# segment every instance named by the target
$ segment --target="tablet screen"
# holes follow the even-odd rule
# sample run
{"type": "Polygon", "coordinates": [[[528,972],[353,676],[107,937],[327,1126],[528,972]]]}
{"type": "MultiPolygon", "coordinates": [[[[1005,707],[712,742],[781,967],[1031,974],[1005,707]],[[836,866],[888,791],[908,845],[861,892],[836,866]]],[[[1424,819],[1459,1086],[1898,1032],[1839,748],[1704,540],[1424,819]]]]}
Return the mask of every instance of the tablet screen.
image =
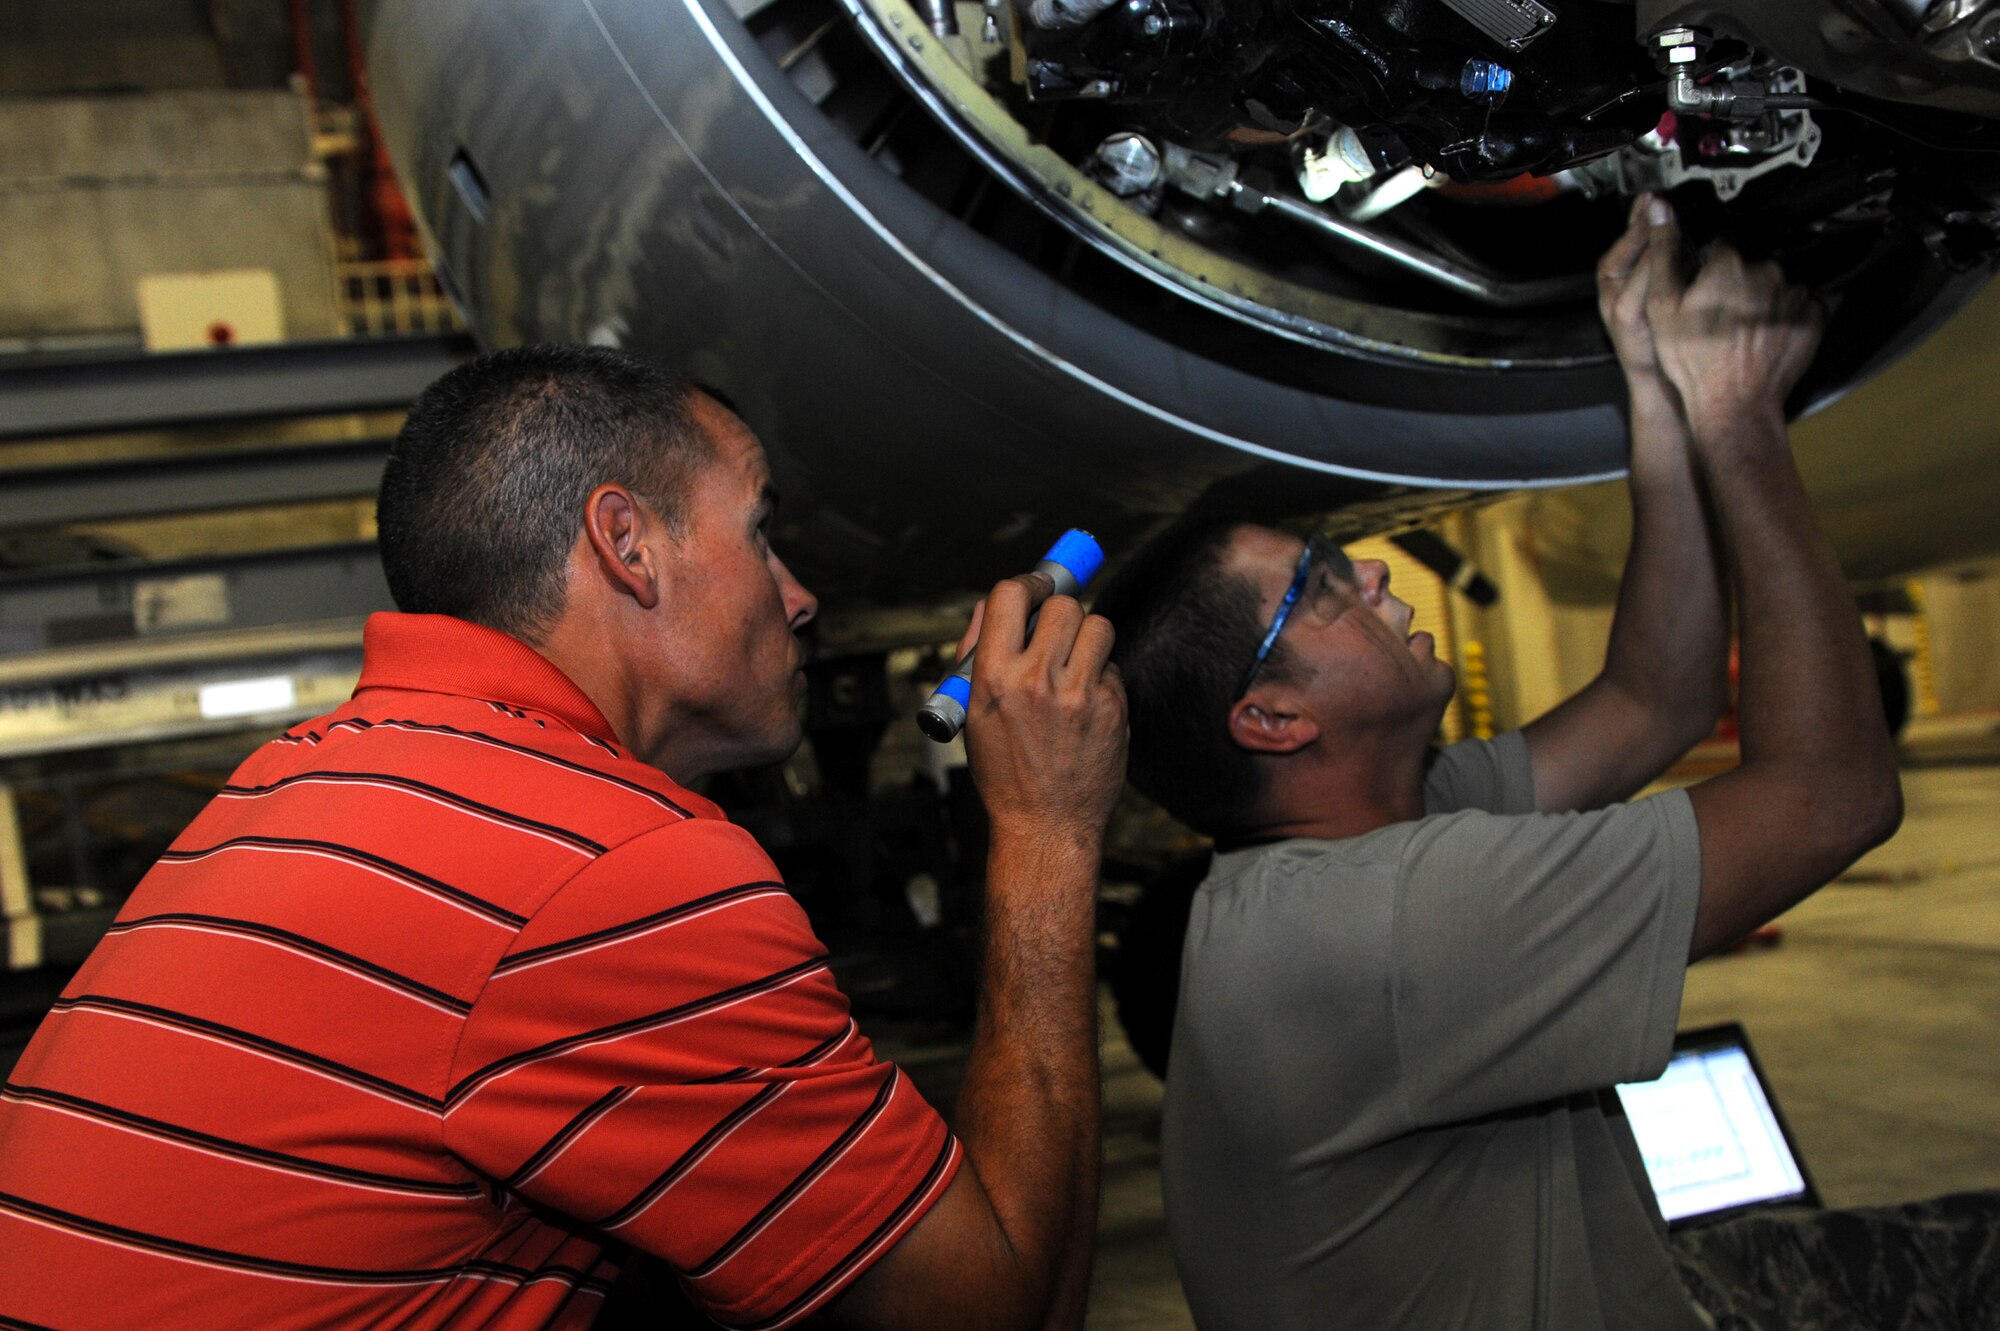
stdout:
{"type": "Polygon", "coordinates": [[[1685,1049],[1674,1056],[1664,1074],[1653,1082],[1620,1084],[1617,1088],[1663,1215],[1668,1222],[1766,1203],[1811,1201],[1810,1189],[1747,1048],[1733,1042],[1685,1049]]]}

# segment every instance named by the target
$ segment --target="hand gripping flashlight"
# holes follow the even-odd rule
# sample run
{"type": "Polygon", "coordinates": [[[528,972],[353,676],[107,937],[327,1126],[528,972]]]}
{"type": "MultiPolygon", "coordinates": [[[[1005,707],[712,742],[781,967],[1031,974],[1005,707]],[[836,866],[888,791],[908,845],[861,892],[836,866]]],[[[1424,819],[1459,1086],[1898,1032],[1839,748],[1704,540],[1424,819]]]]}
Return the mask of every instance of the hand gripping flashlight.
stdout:
{"type": "MultiPolygon", "coordinates": [[[[1094,538],[1079,529],[1066,530],[1034,568],[1052,578],[1056,595],[1078,596],[1100,569],[1105,556],[1094,538]]],[[[965,724],[975,650],[965,656],[918,711],[917,720],[920,729],[932,740],[943,744],[953,739],[965,724]]],[[[1030,616],[1026,627],[1031,635],[1039,614],[1030,616]]]]}

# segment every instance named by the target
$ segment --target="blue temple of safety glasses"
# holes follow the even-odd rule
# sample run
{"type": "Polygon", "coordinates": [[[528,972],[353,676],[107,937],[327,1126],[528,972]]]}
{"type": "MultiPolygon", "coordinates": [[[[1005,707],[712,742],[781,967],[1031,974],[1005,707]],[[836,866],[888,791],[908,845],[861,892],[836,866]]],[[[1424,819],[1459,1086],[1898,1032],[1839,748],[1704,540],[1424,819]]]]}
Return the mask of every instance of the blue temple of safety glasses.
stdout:
{"type": "Polygon", "coordinates": [[[1315,541],[1308,541],[1300,557],[1290,584],[1260,645],[1253,661],[1244,675],[1237,691],[1237,697],[1241,697],[1248,689],[1266,660],[1306,584],[1314,555],[1319,544],[1315,541]]]}

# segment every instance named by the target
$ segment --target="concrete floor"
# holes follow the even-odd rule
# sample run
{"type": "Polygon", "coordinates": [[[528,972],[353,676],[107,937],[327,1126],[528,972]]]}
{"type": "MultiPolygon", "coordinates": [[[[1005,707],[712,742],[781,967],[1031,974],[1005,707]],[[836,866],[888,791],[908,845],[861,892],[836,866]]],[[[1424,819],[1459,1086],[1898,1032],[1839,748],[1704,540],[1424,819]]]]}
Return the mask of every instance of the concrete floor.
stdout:
{"type": "MultiPolygon", "coordinates": [[[[1974,1188],[2000,1189],[2000,761],[1989,753],[1975,760],[1905,769],[1906,821],[1898,836],[1783,919],[1780,943],[1702,962],[1689,972],[1683,1011],[1684,1028],[1737,1019],[1747,1028],[1822,1195],[1832,1207],[1901,1201],[1974,1188]]],[[[1159,1083],[1140,1067],[1108,1019],[1104,1060],[1107,1111],[1103,1205],[1089,1325],[1095,1331],[1175,1331],[1192,1326],[1168,1253],[1158,1185],[1159,1083]]]]}

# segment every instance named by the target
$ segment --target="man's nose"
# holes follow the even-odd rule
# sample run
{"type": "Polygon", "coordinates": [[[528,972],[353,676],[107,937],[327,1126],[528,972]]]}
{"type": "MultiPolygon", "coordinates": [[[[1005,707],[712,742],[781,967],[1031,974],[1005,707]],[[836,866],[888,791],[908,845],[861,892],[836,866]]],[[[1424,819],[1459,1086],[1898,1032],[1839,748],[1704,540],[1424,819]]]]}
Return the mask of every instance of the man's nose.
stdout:
{"type": "Polygon", "coordinates": [[[782,602],[786,612],[789,626],[795,632],[805,627],[816,615],[818,602],[816,598],[790,571],[781,558],[772,554],[780,584],[782,602]]]}

